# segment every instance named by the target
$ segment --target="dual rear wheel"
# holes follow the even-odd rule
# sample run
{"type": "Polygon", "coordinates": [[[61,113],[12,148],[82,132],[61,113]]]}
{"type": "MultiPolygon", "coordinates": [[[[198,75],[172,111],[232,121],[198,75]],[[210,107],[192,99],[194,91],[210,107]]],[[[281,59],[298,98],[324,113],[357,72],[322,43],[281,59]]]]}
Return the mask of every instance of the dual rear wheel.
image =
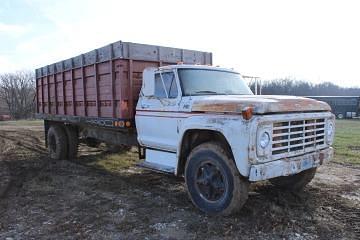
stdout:
{"type": "Polygon", "coordinates": [[[54,125],[56,124],[50,126],[47,135],[47,140],[49,153],[51,158],[55,160],[68,159],[75,159],[77,155],[78,149],[78,132],[76,128],[70,125],[54,125]]]}

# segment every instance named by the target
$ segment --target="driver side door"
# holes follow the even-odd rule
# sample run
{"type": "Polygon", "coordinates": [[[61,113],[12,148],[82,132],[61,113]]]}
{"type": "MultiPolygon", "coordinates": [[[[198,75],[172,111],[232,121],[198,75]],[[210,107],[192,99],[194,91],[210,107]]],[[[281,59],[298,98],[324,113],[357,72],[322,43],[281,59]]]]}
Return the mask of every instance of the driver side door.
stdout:
{"type": "Polygon", "coordinates": [[[155,73],[155,91],[154,96],[148,97],[142,97],[138,105],[136,116],[136,121],[138,133],[138,139],[141,144],[142,145],[148,148],[176,153],[179,135],[178,130],[178,117],[179,103],[181,99],[177,77],[174,71],[162,71],[155,73]]]}

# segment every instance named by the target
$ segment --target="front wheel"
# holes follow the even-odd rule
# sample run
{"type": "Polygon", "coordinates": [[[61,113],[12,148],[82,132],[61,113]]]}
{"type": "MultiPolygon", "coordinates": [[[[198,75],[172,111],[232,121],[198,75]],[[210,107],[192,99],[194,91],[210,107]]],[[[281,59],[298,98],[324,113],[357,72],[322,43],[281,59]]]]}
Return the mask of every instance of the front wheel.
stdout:
{"type": "Polygon", "coordinates": [[[275,178],[269,180],[272,184],[281,188],[288,189],[286,190],[298,191],[302,190],[307,184],[311,182],[315,175],[317,168],[312,168],[303,171],[294,175],[288,176],[283,176],[275,178]]]}
{"type": "Polygon", "coordinates": [[[188,158],[185,169],[185,179],[189,195],[194,205],[202,211],[209,214],[214,214],[229,215],[239,211],[246,201],[248,197],[248,181],[240,176],[233,160],[220,144],[212,142],[201,144],[193,149],[188,158]]]}

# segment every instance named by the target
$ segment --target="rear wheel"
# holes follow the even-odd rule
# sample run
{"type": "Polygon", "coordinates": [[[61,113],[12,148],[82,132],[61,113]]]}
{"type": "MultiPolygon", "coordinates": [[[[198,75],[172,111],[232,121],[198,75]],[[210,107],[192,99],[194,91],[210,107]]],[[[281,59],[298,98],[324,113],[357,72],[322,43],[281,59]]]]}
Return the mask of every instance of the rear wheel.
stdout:
{"type": "Polygon", "coordinates": [[[302,190],[307,184],[311,182],[315,175],[317,168],[312,168],[303,171],[297,174],[289,176],[283,176],[275,178],[269,180],[272,184],[281,188],[288,189],[286,190],[298,191],[302,190]]]}
{"type": "Polygon", "coordinates": [[[185,179],[189,195],[194,205],[204,212],[210,214],[214,214],[229,215],[239,211],[246,201],[248,197],[248,181],[240,176],[233,160],[219,144],[214,142],[207,143],[204,143],[193,149],[188,158],[185,169],[185,179]]]}
{"type": "Polygon", "coordinates": [[[66,135],[67,135],[68,149],[68,154],[67,156],[69,160],[75,159],[77,157],[78,149],[78,132],[76,128],[76,127],[68,125],[68,126],[65,127],[66,135]]]}
{"type": "Polygon", "coordinates": [[[51,158],[55,160],[66,159],[68,153],[67,138],[66,134],[64,130],[61,126],[57,125],[54,125],[49,128],[47,136],[47,140],[49,153],[50,157],[51,158]]]}

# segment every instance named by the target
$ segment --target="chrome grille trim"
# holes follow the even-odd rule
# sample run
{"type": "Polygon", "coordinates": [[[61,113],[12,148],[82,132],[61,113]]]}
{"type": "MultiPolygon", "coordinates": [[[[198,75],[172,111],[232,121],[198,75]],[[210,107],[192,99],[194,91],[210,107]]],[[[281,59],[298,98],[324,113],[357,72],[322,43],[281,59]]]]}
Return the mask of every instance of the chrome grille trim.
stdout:
{"type": "Polygon", "coordinates": [[[277,121],[272,123],[273,130],[272,133],[272,160],[300,155],[306,153],[315,151],[322,148],[326,147],[325,136],[326,118],[308,118],[310,119],[305,119],[285,121],[277,121]]]}

